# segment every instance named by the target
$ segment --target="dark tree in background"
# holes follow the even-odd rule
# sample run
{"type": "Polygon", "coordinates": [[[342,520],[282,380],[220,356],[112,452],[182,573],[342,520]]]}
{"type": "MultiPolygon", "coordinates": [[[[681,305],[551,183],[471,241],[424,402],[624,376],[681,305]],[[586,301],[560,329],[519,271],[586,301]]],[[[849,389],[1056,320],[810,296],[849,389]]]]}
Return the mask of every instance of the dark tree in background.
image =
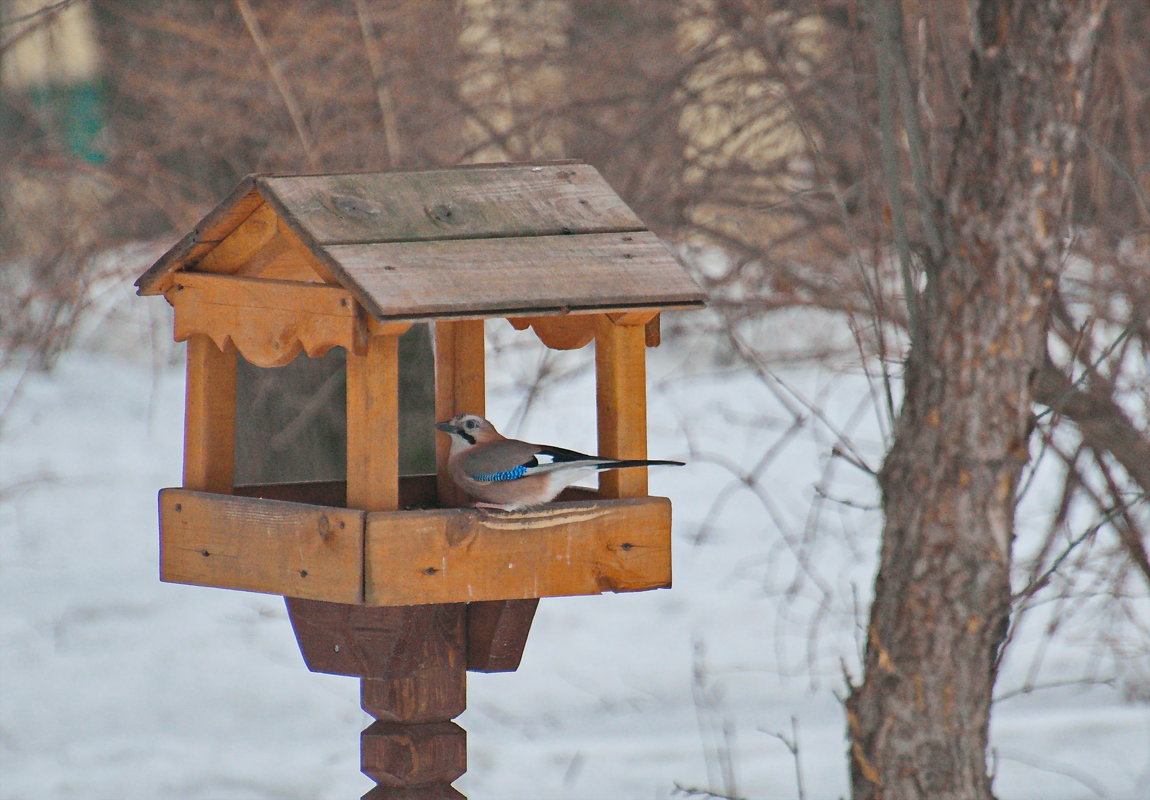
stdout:
{"type": "MultiPolygon", "coordinates": [[[[879,568],[867,636],[864,682],[854,689],[848,703],[853,797],[857,800],[885,798],[992,798],[987,766],[990,709],[999,653],[1008,629],[1016,489],[1029,455],[1036,379],[1044,361],[1053,300],[1063,265],[1063,233],[1072,166],[1092,71],[1097,34],[1107,5],[1104,1],[1077,3],[989,0],[971,5],[970,70],[946,172],[925,176],[925,154],[914,150],[917,120],[898,90],[908,72],[900,0],[879,0],[872,5],[885,136],[903,130],[912,142],[909,167],[925,234],[920,259],[924,286],[908,297],[910,347],[905,366],[904,398],[880,479],[885,519],[879,568]]],[[[890,205],[901,206],[904,187],[893,180],[886,186],[890,205]]],[[[893,225],[906,224],[899,209],[893,225]]]]}

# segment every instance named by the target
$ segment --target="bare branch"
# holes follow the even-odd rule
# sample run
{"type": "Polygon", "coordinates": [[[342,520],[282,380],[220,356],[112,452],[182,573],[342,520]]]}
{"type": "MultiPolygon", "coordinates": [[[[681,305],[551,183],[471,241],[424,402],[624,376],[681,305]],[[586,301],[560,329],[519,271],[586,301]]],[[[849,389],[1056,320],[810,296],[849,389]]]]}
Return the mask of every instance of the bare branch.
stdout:
{"type": "Polygon", "coordinates": [[[85,2],[89,0],[59,0],[33,11],[12,17],[0,17],[0,27],[9,26],[36,20],[41,24],[48,23],[57,15],[68,8],[80,2],[85,2]]]}
{"type": "Polygon", "coordinates": [[[314,170],[319,168],[319,160],[315,145],[307,128],[306,119],[296,98],[285,78],[262,31],[257,17],[248,0],[235,0],[235,4],[240,13],[246,27],[257,50],[290,117],[305,156],[314,170]]]}

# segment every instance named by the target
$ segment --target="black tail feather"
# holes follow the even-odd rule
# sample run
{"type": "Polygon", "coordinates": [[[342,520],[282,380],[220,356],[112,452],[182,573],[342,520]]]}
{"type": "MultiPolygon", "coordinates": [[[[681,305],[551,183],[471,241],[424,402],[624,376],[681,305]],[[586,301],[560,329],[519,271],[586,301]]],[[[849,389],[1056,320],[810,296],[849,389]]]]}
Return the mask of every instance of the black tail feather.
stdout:
{"type": "Polygon", "coordinates": [[[669,465],[684,466],[685,462],[670,460],[620,460],[596,466],[599,470],[658,465],[669,465]]]}

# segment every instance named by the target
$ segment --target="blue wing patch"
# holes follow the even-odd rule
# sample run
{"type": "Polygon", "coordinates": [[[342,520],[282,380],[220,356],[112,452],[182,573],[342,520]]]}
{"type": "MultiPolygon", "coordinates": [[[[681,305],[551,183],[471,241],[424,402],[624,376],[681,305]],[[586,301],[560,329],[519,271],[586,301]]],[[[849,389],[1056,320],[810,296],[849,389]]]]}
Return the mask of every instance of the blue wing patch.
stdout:
{"type": "Polygon", "coordinates": [[[484,482],[498,482],[515,480],[523,477],[527,472],[527,466],[522,464],[512,469],[500,472],[481,475],[476,475],[470,476],[474,480],[484,482]]]}

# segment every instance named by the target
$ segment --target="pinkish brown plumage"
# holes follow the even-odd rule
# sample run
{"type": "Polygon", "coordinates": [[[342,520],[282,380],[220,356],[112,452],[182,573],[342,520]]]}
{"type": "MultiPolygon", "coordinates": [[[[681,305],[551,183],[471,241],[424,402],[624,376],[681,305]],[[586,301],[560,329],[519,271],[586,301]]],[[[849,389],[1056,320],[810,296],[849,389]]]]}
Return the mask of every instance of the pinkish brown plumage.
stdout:
{"type": "Polygon", "coordinates": [[[655,465],[682,465],[684,462],[661,460],[621,460],[588,455],[556,447],[534,444],[504,437],[485,419],[476,415],[462,414],[437,424],[436,428],[452,436],[447,468],[452,479],[476,500],[476,507],[515,511],[543,504],[552,500],[567,486],[599,470],[655,465]]]}

